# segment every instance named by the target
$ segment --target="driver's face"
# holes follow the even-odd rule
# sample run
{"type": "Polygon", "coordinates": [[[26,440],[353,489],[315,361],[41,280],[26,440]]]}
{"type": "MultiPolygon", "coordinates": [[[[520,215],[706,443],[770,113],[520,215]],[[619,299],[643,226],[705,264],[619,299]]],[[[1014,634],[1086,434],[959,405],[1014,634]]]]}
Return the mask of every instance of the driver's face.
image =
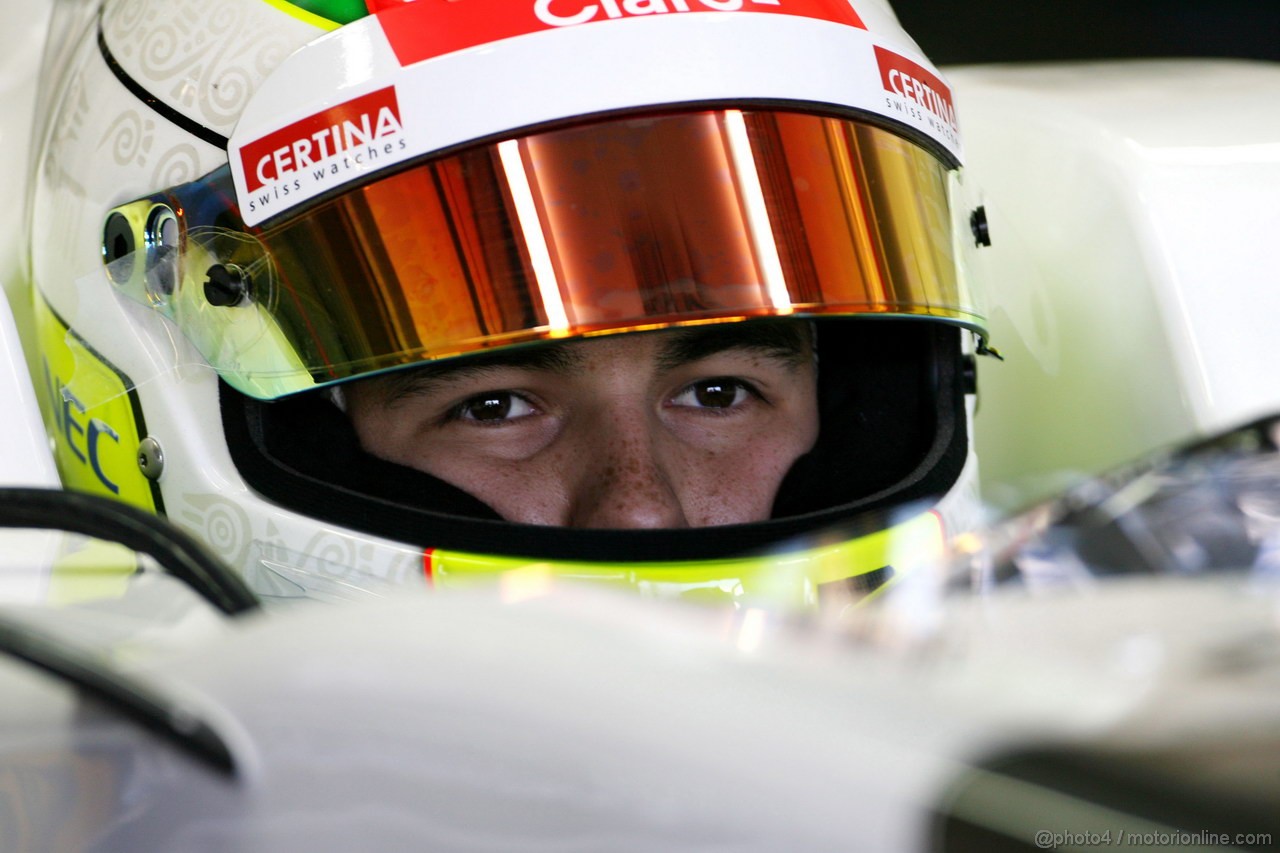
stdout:
{"type": "Polygon", "coordinates": [[[817,437],[816,371],[807,327],[795,321],[764,324],[732,324],[541,345],[452,365],[446,363],[351,384],[347,393],[349,413],[364,449],[377,456],[421,470],[473,494],[508,520],[536,524],[599,528],[673,528],[751,522],[768,518],[779,485],[794,461],[811,448],[817,437]]]}

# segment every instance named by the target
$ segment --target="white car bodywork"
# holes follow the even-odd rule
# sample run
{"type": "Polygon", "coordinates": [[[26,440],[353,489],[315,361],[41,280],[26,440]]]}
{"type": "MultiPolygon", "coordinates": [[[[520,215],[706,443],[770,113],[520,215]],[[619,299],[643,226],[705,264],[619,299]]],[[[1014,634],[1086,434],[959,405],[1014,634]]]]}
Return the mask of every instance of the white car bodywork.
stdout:
{"type": "Polygon", "coordinates": [[[971,170],[984,190],[992,237],[986,274],[993,340],[1007,362],[983,365],[977,438],[986,496],[1006,507],[1051,494],[1078,476],[1098,473],[1161,447],[1219,431],[1280,409],[1280,387],[1274,368],[1275,331],[1280,302],[1274,243],[1280,222],[1280,116],[1266,105],[1280,101],[1280,64],[1238,60],[1182,60],[949,68],[963,119],[971,170]]]}
{"type": "MultiPolygon", "coordinates": [[[[23,818],[0,828],[5,850],[601,850],[881,850],[968,849],[942,843],[939,818],[950,812],[1016,837],[1041,832],[1165,832],[1198,828],[1083,804],[1050,787],[997,778],[1005,803],[994,808],[965,794],[993,781],[981,762],[1032,745],[1158,754],[1219,743],[1229,768],[1241,749],[1275,749],[1280,697],[1259,685],[1273,675],[1275,599],[1239,582],[1126,583],[1039,599],[1020,593],[946,607],[928,636],[908,641],[890,609],[853,627],[882,635],[874,644],[839,633],[795,630],[758,611],[733,616],[571,591],[518,602],[464,595],[297,608],[229,621],[171,616],[184,594],[167,589],[168,619],[151,616],[151,647],[130,641],[122,672],[174,702],[178,731],[212,731],[225,751],[226,763],[199,760],[110,707],[16,662],[0,657],[0,766],[15,784],[0,796],[0,813],[23,818]],[[158,643],[166,627],[183,642],[158,643]]],[[[108,637],[122,619],[85,607],[61,611],[61,635],[108,637]]],[[[1177,817],[1206,822],[1218,816],[1209,802],[1200,814],[1177,817]]],[[[1274,785],[1261,784],[1256,795],[1274,799],[1274,785]]],[[[1261,821],[1234,829],[1262,834],[1261,821]]]]}

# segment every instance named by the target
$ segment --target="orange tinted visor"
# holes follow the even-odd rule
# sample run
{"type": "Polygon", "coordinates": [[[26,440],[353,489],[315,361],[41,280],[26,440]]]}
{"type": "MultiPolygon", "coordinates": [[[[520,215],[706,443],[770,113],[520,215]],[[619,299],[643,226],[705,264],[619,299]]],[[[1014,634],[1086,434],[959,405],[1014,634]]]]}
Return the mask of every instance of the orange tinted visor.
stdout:
{"type": "Polygon", "coordinates": [[[781,316],[883,315],[932,317],[980,329],[985,324],[963,287],[958,268],[949,168],[923,148],[885,129],[846,119],[773,111],[712,110],[606,120],[493,143],[418,163],[246,233],[228,234],[195,204],[184,205],[179,282],[200,282],[218,262],[243,275],[244,297],[228,306],[166,294],[167,309],[214,367],[241,391],[265,398],[419,362],[517,344],[622,331],[781,316]]]}

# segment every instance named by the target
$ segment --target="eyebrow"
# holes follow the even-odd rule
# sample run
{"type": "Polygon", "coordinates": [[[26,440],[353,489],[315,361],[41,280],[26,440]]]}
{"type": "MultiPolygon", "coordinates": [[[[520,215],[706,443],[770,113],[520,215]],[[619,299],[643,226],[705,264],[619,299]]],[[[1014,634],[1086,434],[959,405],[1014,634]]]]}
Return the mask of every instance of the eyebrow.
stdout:
{"type": "Polygon", "coordinates": [[[567,342],[553,342],[545,344],[518,347],[500,352],[471,355],[466,357],[425,364],[415,368],[393,372],[380,379],[385,385],[386,400],[388,404],[419,394],[426,394],[440,385],[507,368],[519,368],[568,374],[585,359],[567,342]]]}
{"type": "MultiPolygon", "coordinates": [[[[658,370],[668,371],[730,350],[748,350],[796,366],[811,360],[812,335],[809,324],[793,320],[778,321],[730,323],[660,330],[668,335],[657,355],[658,370]]],[[[387,403],[393,403],[407,397],[428,393],[439,385],[507,368],[526,369],[566,374],[580,367],[585,360],[578,346],[585,338],[571,341],[545,342],[492,353],[483,353],[390,373],[380,380],[385,383],[387,403]]]]}
{"type": "Polygon", "coordinates": [[[668,370],[730,350],[748,350],[792,364],[800,364],[808,361],[811,353],[812,334],[808,323],[792,320],[736,323],[674,329],[658,355],[658,367],[663,370],[668,370]]]}

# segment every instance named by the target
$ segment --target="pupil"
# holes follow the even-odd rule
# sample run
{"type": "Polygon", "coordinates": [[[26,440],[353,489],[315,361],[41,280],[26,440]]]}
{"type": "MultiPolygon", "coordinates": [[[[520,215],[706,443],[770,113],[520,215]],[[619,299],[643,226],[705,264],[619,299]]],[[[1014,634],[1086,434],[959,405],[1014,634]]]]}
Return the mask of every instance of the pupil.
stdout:
{"type": "Polygon", "coordinates": [[[719,382],[712,382],[697,386],[696,397],[701,406],[722,408],[731,406],[736,396],[736,387],[719,382]]]}
{"type": "Polygon", "coordinates": [[[473,401],[470,407],[471,416],[478,420],[497,420],[505,418],[510,410],[510,397],[505,395],[482,398],[473,401]]]}

